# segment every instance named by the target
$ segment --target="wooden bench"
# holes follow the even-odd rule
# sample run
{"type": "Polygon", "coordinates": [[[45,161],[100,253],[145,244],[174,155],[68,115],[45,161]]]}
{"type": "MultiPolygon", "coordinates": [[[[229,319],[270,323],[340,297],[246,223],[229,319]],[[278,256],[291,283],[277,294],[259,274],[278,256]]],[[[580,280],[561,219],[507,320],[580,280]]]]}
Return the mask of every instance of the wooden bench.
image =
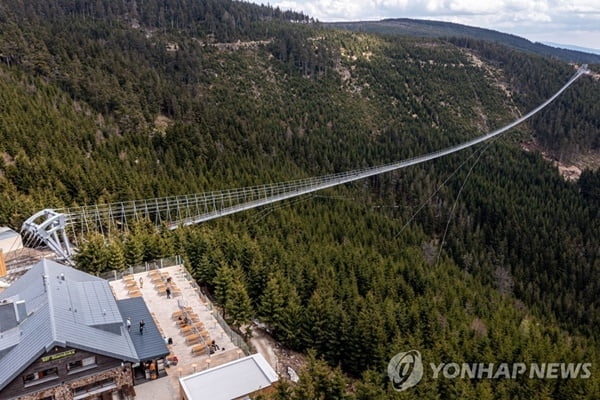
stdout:
{"type": "Polygon", "coordinates": [[[172,317],[173,320],[177,320],[179,317],[183,317],[183,311],[179,310],[181,311],[177,311],[173,312],[172,317]]]}
{"type": "Polygon", "coordinates": [[[187,323],[186,323],[185,319],[181,319],[183,320],[177,320],[176,322],[176,326],[181,329],[181,328],[192,325],[191,324],[191,322],[189,319],[187,323]]]}
{"type": "Polygon", "coordinates": [[[205,330],[204,326],[202,322],[197,322],[192,324],[192,327],[198,330],[198,331],[202,331],[205,330]]]}
{"type": "Polygon", "coordinates": [[[202,340],[202,338],[200,334],[195,334],[187,336],[186,340],[186,344],[188,345],[192,345],[200,343],[202,340]]]}
{"type": "Polygon", "coordinates": [[[167,286],[163,284],[164,285],[157,285],[155,286],[155,290],[156,290],[159,296],[166,296],[166,294],[167,286]]]}
{"type": "Polygon", "coordinates": [[[199,355],[205,353],[206,353],[206,348],[207,348],[206,344],[202,344],[192,347],[191,353],[194,355],[199,355]]]}
{"type": "Polygon", "coordinates": [[[194,328],[190,326],[184,326],[186,327],[182,327],[180,331],[180,334],[184,336],[189,336],[193,334],[195,334],[194,328]]]}
{"type": "Polygon", "coordinates": [[[140,291],[136,289],[134,290],[128,290],[128,295],[131,297],[141,297],[142,295],[140,291]]]}

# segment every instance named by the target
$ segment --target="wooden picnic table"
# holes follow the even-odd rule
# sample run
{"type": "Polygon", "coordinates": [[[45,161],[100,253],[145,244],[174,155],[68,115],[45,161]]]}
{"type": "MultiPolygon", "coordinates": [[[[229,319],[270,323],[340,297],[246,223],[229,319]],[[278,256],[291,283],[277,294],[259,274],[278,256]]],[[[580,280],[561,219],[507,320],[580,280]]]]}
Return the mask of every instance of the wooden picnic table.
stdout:
{"type": "Polygon", "coordinates": [[[203,340],[202,336],[199,334],[194,334],[186,337],[186,343],[187,345],[191,345],[199,343],[203,340]]]}
{"type": "Polygon", "coordinates": [[[191,351],[193,355],[199,355],[206,352],[206,348],[207,348],[206,344],[198,344],[200,345],[193,346],[191,351]]]}
{"type": "Polygon", "coordinates": [[[172,319],[177,320],[179,317],[183,317],[184,311],[182,310],[177,311],[173,312],[172,317],[172,319]]]}
{"type": "Polygon", "coordinates": [[[193,327],[191,326],[184,326],[183,328],[182,326],[180,332],[182,336],[188,336],[192,335],[196,333],[193,327]]]}
{"type": "Polygon", "coordinates": [[[202,322],[195,322],[197,323],[193,323],[191,326],[196,329],[200,331],[204,330],[204,326],[202,322]]]}
{"type": "Polygon", "coordinates": [[[201,322],[199,316],[195,314],[191,315],[188,317],[191,319],[192,323],[197,323],[201,322]]]}

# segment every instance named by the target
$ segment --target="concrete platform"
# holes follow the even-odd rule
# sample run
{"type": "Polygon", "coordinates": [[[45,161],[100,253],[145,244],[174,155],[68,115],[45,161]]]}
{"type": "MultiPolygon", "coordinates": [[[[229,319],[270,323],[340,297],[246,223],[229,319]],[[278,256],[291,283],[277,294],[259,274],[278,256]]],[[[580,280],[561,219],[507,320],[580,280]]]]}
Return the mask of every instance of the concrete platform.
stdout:
{"type": "Polygon", "coordinates": [[[128,278],[110,282],[117,299],[130,298],[130,292],[134,293],[138,290],[165,336],[173,339],[172,353],[177,356],[179,363],[175,366],[170,366],[167,370],[168,376],[136,386],[137,397],[143,399],[180,399],[178,380],[180,376],[185,376],[198,371],[234,360],[243,356],[243,352],[233,344],[228,336],[212,314],[213,310],[212,304],[203,301],[190,281],[182,265],[155,270],[170,277],[173,290],[179,289],[180,295],[167,299],[164,290],[160,284],[153,284],[151,271],[134,274],[128,278]],[[205,354],[193,355],[191,350],[192,346],[186,344],[185,337],[180,334],[180,330],[172,318],[173,313],[182,309],[190,306],[192,311],[196,313],[210,336],[209,342],[214,340],[221,349],[211,355],[205,354]],[[143,283],[140,288],[140,276],[143,283]],[[160,286],[160,290],[156,290],[156,286],[160,286]],[[134,287],[131,282],[136,282],[134,287]]]}

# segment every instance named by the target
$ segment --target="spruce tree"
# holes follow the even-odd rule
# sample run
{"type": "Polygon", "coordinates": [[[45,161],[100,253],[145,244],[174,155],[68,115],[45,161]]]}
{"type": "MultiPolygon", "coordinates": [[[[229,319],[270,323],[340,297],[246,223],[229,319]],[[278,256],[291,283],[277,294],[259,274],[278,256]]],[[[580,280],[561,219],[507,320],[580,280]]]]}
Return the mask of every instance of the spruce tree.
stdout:
{"type": "Polygon", "coordinates": [[[120,241],[113,239],[109,244],[107,249],[108,253],[108,268],[112,270],[121,271],[126,267],[126,262],[123,247],[120,241]]]}
{"type": "MultiPolygon", "coordinates": [[[[227,310],[227,319],[234,327],[239,328],[250,323],[253,313],[252,305],[244,284],[239,281],[235,281],[229,289],[225,306],[227,310]]],[[[250,332],[247,330],[246,335],[250,332]]]]}
{"type": "Polygon", "coordinates": [[[269,326],[274,334],[278,332],[284,316],[284,310],[285,302],[278,278],[274,275],[269,278],[263,294],[260,298],[258,309],[257,311],[263,322],[269,326]]]}

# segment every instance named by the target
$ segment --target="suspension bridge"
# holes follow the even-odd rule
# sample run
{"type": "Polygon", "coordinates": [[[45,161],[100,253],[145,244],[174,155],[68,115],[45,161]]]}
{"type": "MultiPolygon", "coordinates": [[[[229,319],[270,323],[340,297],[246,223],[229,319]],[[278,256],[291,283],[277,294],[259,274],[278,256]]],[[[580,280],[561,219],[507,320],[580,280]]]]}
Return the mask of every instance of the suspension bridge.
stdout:
{"type": "Polygon", "coordinates": [[[590,74],[587,65],[583,65],[577,71],[559,90],[537,107],[504,127],[462,143],[431,153],[389,164],[322,176],[292,181],[219,191],[150,199],[58,209],[45,209],[33,215],[24,222],[21,232],[35,242],[46,245],[61,259],[69,262],[76,249],[71,243],[89,232],[99,232],[109,235],[112,230],[123,231],[132,221],[149,220],[158,225],[166,224],[169,229],[196,224],[213,219],[262,206],[399,169],[422,163],[455,153],[496,137],[532,117],[547,106],[584,74],[590,74]]]}

